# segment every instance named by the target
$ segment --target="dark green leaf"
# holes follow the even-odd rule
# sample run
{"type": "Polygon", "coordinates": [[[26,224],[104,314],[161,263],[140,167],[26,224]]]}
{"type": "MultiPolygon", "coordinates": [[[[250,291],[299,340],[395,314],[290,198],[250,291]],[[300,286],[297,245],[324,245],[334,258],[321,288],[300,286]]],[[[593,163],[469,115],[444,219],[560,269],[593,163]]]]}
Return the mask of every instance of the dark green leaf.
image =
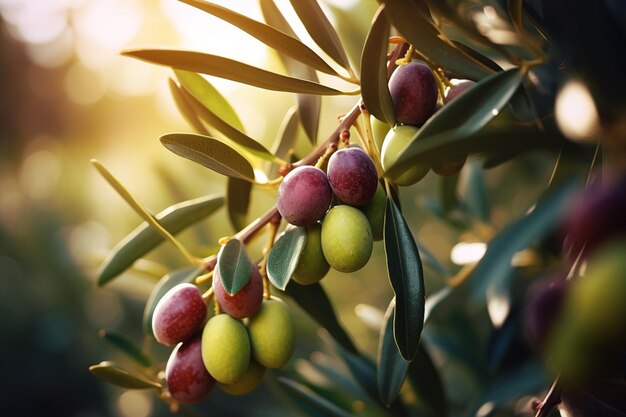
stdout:
{"type": "MultiPolygon", "coordinates": [[[[495,282],[500,280],[507,281],[511,279],[513,270],[511,260],[516,253],[540,239],[555,228],[571,200],[573,193],[578,189],[579,183],[576,179],[563,184],[549,194],[542,197],[531,212],[512,223],[494,237],[488,244],[487,251],[466,280],[463,285],[469,285],[473,292],[474,296],[484,297],[487,288],[495,282]]],[[[494,300],[493,308],[489,308],[492,319],[497,309],[497,316],[507,313],[510,306],[506,298],[494,300]]]]}
{"type": "Polygon", "coordinates": [[[490,69],[494,72],[498,72],[503,71],[502,67],[492,60],[486,56],[477,51],[462,43],[457,41],[453,41],[453,44],[459,49],[469,56],[470,56],[475,60],[479,62],[484,66],[490,69]]]}
{"type": "Polygon", "coordinates": [[[302,227],[298,227],[287,231],[278,238],[269,254],[267,261],[267,275],[272,284],[277,288],[284,291],[292,275],[297,266],[301,254],[306,242],[306,229],[302,227]]]}
{"type": "Polygon", "coordinates": [[[351,417],[351,414],[346,411],[342,408],[323,397],[312,390],[308,387],[293,380],[283,377],[278,377],[278,382],[282,384],[286,390],[292,393],[293,395],[306,402],[323,412],[326,416],[343,417],[351,417]]]}
{"type": "Polygon", "coordinates": [[[246,151],[253,155],[271,162],[276,162],[277,158],[272,154],[260,143],[243,133],[243,128],[234,110],[226,110],[231,107],[226,100],[203,78],[197,74],[190,73],[182,71],[176,71],[185,89],[181,91],[182,94],[198,116],[203,119],[212,127],[223,134],[235,143],[226,143],[235,147],[241,147],[246,151]],[[213,108],[236,123],[234,127],[226,121],[219,115],[214,113],[213,108]],[[190,87],[194,91],[189,91],[190,87]]]}
{"type": "Polygon", "coordinates": [[[248,255],[244,244],[239,239],[230,239],[227,243],[223,245],[217,258],[218,259],[216,268],[218,268],[223,287],[229,295],[234,295],[249,282],[252,274],[252,268],[255,268],[248,255]]]}
{"type": "Polygon", "coordinates": [[[412,360],[417,351],[424,320],[425,293],[423,272],[419,253],[414,239],[400,211],[391,198],[387,199],[384,231],[384,245],[387,263],[388,276],[394,291],[396,300],[396,306],[394,310],[394,338],[399,351],[403,358],[408,361],[412,360]]]}
{"type": "Polygon", "coordinates": [[[177,133],[163,135],[160,139],[163,145],[169,150],[176,154],[206,167],[226,176],[232,177],[254,182],[254,171],[248,160],[231,147],[224,143],[216,139],[210,137],[193,134],[177,133]]]}
{"type": "Polygon", "coordinates": [[[150,367],[152,363],[151,359],[136,345],[126,337],[116,332],[106,331],[104,329],[100,331],[100,336],[106,339],[108,342],[127,355],[137,363],[144,367],[150,367]]]}
{"type": "Polygon", "coordinates": [[[392,299],[387,310],[379,339],[378,351],[377,382],[379,395],[383,403],[388,406],[396,399],[403,384],[409,368],[409,363],[399,353],[395,343],[393,333],[394,331],[393,320],[395,305],[395,299],[392,299]]]}
{"type": "Polygon", "coordinates": [[[305,286],[300,285],[293,281],[290,281],[286,289],[286,293],[306,312],[320,325],[325,328],[340,345],[349,352],[357,354],[358,350],[346,332],[338,321],[331,303],[326,293],[323,288],[319,283],[305,286]]]}
{"type": "Polygon", "coordinates": [[[178,70],[174,70],[176,77],[182,86],[200,103],[223,121],[241,132],[245,132],[242,122],[226,98],[207,80],[198,74],[191,72],[178,70]]]}
{"type": "Polygon", "coordinates": [[[427,298],[425,304],[425,317],[424,322],[427,323],[435,310],[445,301],[449,299],[452,294],[452,288],[449,286],[445,286],[427,298]]]}
{"type": "MultiPolygon", "coordinates": [[[[508,102],[523,80],[523,73],[519,68],[509,70],[497,73],[477,83],[474,87],[445,106],[427,121],[418,131],[410,143],[400,154],[394,163],[387,170],[392,173],[400,173],[413,162],[415,157],[419,156],[425,158],[423,154],[426,149],[460,142],[481,129],[498,114],[508,102]]],[[[465,156],[460,149],[455,154],[448,157],[465,156]]]]}
{"type": "Polygon", "coordinates": [[[449,276],[450,274],[449,270],[441,263],[423,243],[416,239],[416,244],[421,258],[425,264],[440,274],[445,277],[449,276]]]}
{"type": "Polygon", "coordinates": [[[208,136],[210,134],[207,128],[205,127],[193,108],[184,95],[181,89],[174,80],[170,78],[169,81],[170,90],[178,109],[188,123],[195,129],[197,133],[208,136]]]}
{"type": "MultiPolygon", "coordinates": [[[[321,97],[317,95],[298,94],[296,98],[297,102],[299,117],[305,132],[313,146],[316,142],[321,108],[321,97]]],[[[297,36],[285,18],[272,0],[260,0],[261,9],[266,22],[292,37],[297,38],[297,36]]],[[[310,67],[281,54],[281,57],[290,75],[312,81],[317,82],[318,78],[315,71],[310,67]]]]}
{"type": "Polygon", "coordinates": [[[265,24],[249,18],[226,8],[205,1],[197,0],[180,0],[183,2],[202,10],[230,23],[246,32],[268,46],[286,55],[318,70],[327,74],[336,75],[336,71],[332,68],[310,48],[292,36],[265,24]]]}
{"type": "Polygon", "coordinates": [[[350,68],[349,61],[338,35],[330,22],[323,12],[316,0],[290,0],[292,6],[311,37],[321,48],[328,55],[336,62],[346,69],[350,68]]]}
{"type": "MultiPolygon", "coordinates": [[[[98,285],[102,286],[123,272],[137,260],[164,241],[162,235],[144,222],[113,248],[104,263],[99,273],[98,285]]],[[[171,233],[175,234],[206,217],[222,206],[224,199],[220,196],[208,196],[182,202],[169,207],[156,215],[156,218],[163,227],[171,233]]]]}
{"type": "Polygon", "coordinates": [[[450,176],[440,177],[440,195],[441,205],[445,215],[451,211],[458,206],[457,186],[459,179],[459,174],[450,176]]]}
{"type": "Polygon", "coordinates": [[[155,381],[148,380],[142,376],[134,375],[119,367],[114,362],[104,361],[97,365],[93,365],[89,367],[89,371],[98,378],[108,383],[121,387],[131,389],[161,388],[161,384],[155,381]]]}
{"type": "Polygon", "coordinates": [[[250,182],[236,178],[229,177],[227,181],[227,208],[230,221],[236,231],[242,230],[248,224],[247,220],[247,216],[250,200],[252,185],[250,182]]]}
{"type": "Polygon", "coordinates": [[[129,56],[153,63],[168,66],[182,70],[210,75],[270,90],[297,93],[329,95],[353,94],[340,91],[314,82],[282,75],[265,70],[220,56],[190,51],[154,49],[137,49],[123,52],[123,55],[129,56]]]}
{"type": "Polygon", "coordinates": [[[148,335],[152,335],[152,318],[156,305],[160,300],[170,289],[179,284],[184,283],[192,283],[202,270],[201,268],[193,267],[182,269],[166,274],[153,288],[144,308],[143,319],[143,323],[144,333],[148,335]]]}
{"type": "Polygon", "coordinates": [[[440,38],[437,30],[412,2],[404,0],[384,0],[383,2],[386,6],[386,13],[393,26],[421,53],[433,60],[439,65],[450,71],[457,77],[478,80],[490,75],[492,71],[440,38]]]}
{"type": "Polygon", "coordinates": [[[491,217],[490,212],[490,208],[483,171],[478,162],[474,160],[469,160],[466,166],[465,173],[465,181],[463,193],[464,198],[467,208],[472,215],[483,223],[489,223],[491,217]]]}
{"type": "Polygon", "coordinates": [[[384,120],[391,126],[395,125],[395,112],[388,86],[387,73],[387,63],[388,41],[390,31],[390,27],[384,12],[385,8],[383,3],[374,16],[370,29],[365,42],[361,58],[361,73],[362,97],[365,104],[370,113],[380,120],[384,120]]]}
{"type": "Polygon", "coordinates": [[[429,409],[430,413],[433,417],[445,417],[448,415],[447,406],[447,400],[442,380],[423,342],[422,342],[419,347],[415,360],[410,364],[408,372],[408,378],[411,385],[416,393],[420,403],[422,403],[429,409]]]}

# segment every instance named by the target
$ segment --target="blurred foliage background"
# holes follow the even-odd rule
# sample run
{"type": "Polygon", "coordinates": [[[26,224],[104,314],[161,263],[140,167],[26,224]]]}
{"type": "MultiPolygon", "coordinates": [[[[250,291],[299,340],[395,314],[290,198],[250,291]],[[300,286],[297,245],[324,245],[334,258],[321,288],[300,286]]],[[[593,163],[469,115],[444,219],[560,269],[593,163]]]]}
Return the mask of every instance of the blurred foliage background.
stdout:
{"type": "MultiPolygon", "coordinates": [[[[225,191],[225,179],[165,151],[156,140],[165,132],[191,131],[177,111],[168,89],[169,70],[118,55],[123,48],[156,44],[215,53],[281,72],[280,60],[258,42],[224,23],[174,0],[0,0],[0,283],[0,372],[3,380],[0,392],[2,416],[129,416],[170,415],[164,406],[149,392],[119,390],[101,383],[87,371],[88,366],[105,359],[124,360],[97,335],[102,328],[121,332],[138,343],[144,342],[141,325],[143,305],[157,279],[185,262],[165,244],[105,289],[94,288],[96,272],[107,251],[139,223],[139,219],[89,166],[90,157],[102,160],[139,200],[155,212],[184,199],[225,191]]],[[[439,178],[430,173],[424,181],[403,191],[403,203],[413,232],[452,274],[484,253],[484,243],[494,231],[525,212],[550,180],[553,158],[543,154],[529,154],[484,173],[477,163],[466,164],[459,182],[460,196],[474,217],[469,228],[457,228],[435,216],[429,208],[438,202],[439,178]]],[[[323,281],[344,323],[360,348],[374,356],[377,348],[379,322],[392,294],[386,277],[382,244],[377,242],[372,262],[355,274],[334,273],[323,281]]],[[[271,146],[283,116],[294,100],[291,94],[269,92],[217,79],[211,79],[237,111],[250,135],[271,146]]],[[[338,1],[326,2],[353,61],[357,62],[377,2],[373,1],[338,1]]],[[[217,415],[249,415],[251,404],[255,404],[255,415],[292,415],[267,392],[273,389],[267,386],[242,400],[227,400],[217,391],[201,406],[217,415]]],[[[481,334],[457,342],[484,367],[472,370],[443,366],[444,377],[461,393],[449,392],[452,400],[478,381],[475,374],[488,371],[486,340],[490,336],[481,334]]],[[[218,238],[233,233],[222,208],[218,215],[181,235],[181,239],[202,256],[216,248],[218,238]]],[[[297,357],[323,361],[315,324],[297,311],[300,328],[297,357]]],[[[355,98],[323,98],[320,139],[335,128],[338,116],[349,109],[355,98]]],[[[262,19],[256,1],[215,1],[252,17],[262,19]]],[[[272,204],[273,194],[255,191],[250,219],[272,204]]],[[[442,287],[446,277],[426,268],[427,295],[442,287]]],[[[471,327],[458,309],[445,318],[471,327]]],[[[434,325],[426,330],[426,338],[445,338],[434,325]]],[[[476,315],[487,315],[484,306],[470,307],[476,315]]],[[[436,364],[444,364],[444,356],[434,356],[436,364]]],[[[533,269],[527,269],[523,276],[533,277],[533,269]]],[[[299,34],[306,43],[309,38],[304,31],[299,34]]],[[[165,360],[168,352],[162,349],[160,360],[165,360]]],[[[296,359],[291,367],[305,366],[296,359]]]]}

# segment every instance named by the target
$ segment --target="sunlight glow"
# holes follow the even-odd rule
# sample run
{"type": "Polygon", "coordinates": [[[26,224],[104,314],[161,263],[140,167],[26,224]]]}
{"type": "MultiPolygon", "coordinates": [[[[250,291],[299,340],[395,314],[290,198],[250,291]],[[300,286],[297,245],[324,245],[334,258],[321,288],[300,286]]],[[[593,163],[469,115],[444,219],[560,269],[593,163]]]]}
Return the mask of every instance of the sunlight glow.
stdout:
{"type": "Polygon", "coordinates": [[[458,265],[464,265],[476,262],[480,260],[483,256],[486,251],[487,247],[486,243],[479,242],[471,243],[463,242],[459,242],[453,247],[450,255],[452,262],[458,265]]]}
{"type": "Polygon", "coordinates": [[[600,125],[598,112],[593,98],[587,87],[582,82],[573,80],[567,83],[559,92],[557,96],[555,109],[557,125],[563,134],[567,137],[573,140],[589,140],[598,130],[600,125]]]}
{"type": "Polygon", "coordinates": [[[149,393],[142,391],[130,390],[121,394],[117,399],[116,408],[119,415],[123,417],[146,417],[150,415],[152,411],[152,400],[149,393]]]}

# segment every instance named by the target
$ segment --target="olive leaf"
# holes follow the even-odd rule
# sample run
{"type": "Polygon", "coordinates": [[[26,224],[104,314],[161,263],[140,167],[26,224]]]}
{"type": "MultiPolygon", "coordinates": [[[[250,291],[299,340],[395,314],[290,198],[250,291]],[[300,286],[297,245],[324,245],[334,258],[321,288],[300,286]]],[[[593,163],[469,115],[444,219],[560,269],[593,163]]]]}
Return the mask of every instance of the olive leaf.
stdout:
{"type": "MultiPolygon", "coordinates": [[[[296,95],[297,108],[299,119],[306,134],[312,144],[316,145],[321,109],[321,99],[320,95],[300,94],[296,95]]],[[[260,0],[261,9],[264,17],[267,22],[281,31],[297,39],[298,37],[280,11],[276,6],[273,0],[260,0]]],[[[282,54],[279,54],[290,75],[311,81],[318,82],[318,78],[313,68],[282,54]]]]}
{"type": "Polygon", "coordinates": [[[277,288],[284,291],[297,266],[306,242],[306,229],[302,227],[297,227],[283,233],[274,244],[269,254],[267,262],[267,275],[272,284],[277,288]]]}
{"type": "Polygon", "coordinates": [[[126,370],[118,366],[114,362],[108,361],[104,361],[99,364],[90,366],[89,371],[98,378],[108,383],[121,387],[131,389],[138,389],[161,388],[161,384],[155,381],[149,380],[142,376],[133,374],[126,370]]]}
{"type": "Polygon", "coordinates": [[[167,149],[178,155],[195,162],[223,175],[253,182],[255,178],[253,169],[247,159],[230,146],[216,139],[210,137],[195,134],[177,133],[172,133],[161,136],[160,140],[167,149]]]}
{"type": "Polygon", "coordinates": [[[105,340],[118,349],[123,352],[137,363],[146,368],[151,366],[152,362],[149,356],[144,352],[134,343],[120,333],[109,331],[102,329],[99,333],[100,337],[103,337],[105,340]]]}
{"type": "Polygon", "coordinates": [[[196,277],[202,272],[203,268],[193,267],[186,268],[174,271],[162,277],[156,285],[152,289],[144,308],[143,317],[142,321],[143,325],[144,333],[148,335],[152,335],[152,317],[157,304],[164,295],[172,288],[179,284],[193,282],[196,277]]]}
{"type": "Polygon", "coordinates": [[[386,13],[391,23],[405,38],[411,44],[424,55],[435,61],[439,65],[452,72],[456,77],[477,80],[481,79],[491,74],[491,70],[442,39],[437,30],[413,2],[402,0],[385,0],[381,2],[386,5],[386,13]]]}
{"type": "Polygon", "coordinates": [[[234,142],[234,146],[239,146],[245,151],[255,156],[271,162],[280,162],[276,157],[257,141],[251,138],[244,133],[244,128],[235,112],[225,98],[206,80],[198,74],[182,71],[174,71],[185,90],[181,92],[185,99],[192,107],[200,118],[205,120],[208,124],[234,142]]]}
{"type": "Polygon", "coordinates": [[[428,414],[437,417],[448,417],[447,399],[444,385],[440,374],[432,360],[424,342],[421,342],[415,358],[409,366],[408,373],[408,380],[419,402],[428,408],[428,414]]]}
{"type": "Polygon", "coordinates": [[[227,58],[215,55],[191,51],[156,49],[125,50],[122,54],[156,64],[163,65],[182,70],[210,75],[269,90],[297,93],[328,95],[337,95],[354,94],[358,92],[344,92],[318,83],[279,74],[227,58]]]}
{"type": "Polygon", "coordinates": [[[324,13],[316,0],[289,0],[292,6],[311,37],[321,48],[327,54],[336,62],[346,69],[350,69],[350,63],[336,31],[324,13]]]}
{"type": "MultiPolygon", "coordinates": [[[[481,129],[498,114],[509,101],[523,80],[524,75],[522,70],[518,68],[496,73],[484,79],[453,101],[447,104],[427,121],[417,132],[406,147],[400,153],[397,158],[386,170],[392,175],[400,174],[408,167],[417,160],[422,160],[426,159],[425,151],[446,145],[450,149],[481,129]]],[[[457,147],[457,151],[453,150],[454,156],[463,156],[461,147],[457,147]]],[[[474,143],[464,145],[471,147],[474,143]]],[[[479,136],[475,141],[480,142],[479,136]]]]}
{"type": "Polygon", "coordinates": [[[312,50],[306,45],[294,37],[284,32],[235,12],[229,9],[206,1],[196,0],[179,0],[213,15],[239,28],[254,37],[268,46],[319,71],[336,76],[337,72],[312,50]]]}
{"type": "Polygon", "coordinates": [[[250,182],[237,178],[229,177],[227,181],[227,208],[229,219],[235,230],[241,230],[248,224],[247,219],[248,208],[249,208],[252,186],[250,182]]]}
{"type": "Polygon", "coordinates": [[[409,368],[409,363],[399,353],[394,340],[393,332],[394,327],[393,325],[395,305],[395,297],[390,303],[385,315],[379,338],[377,365],[377,380],[378,392],[382,402],[388,407],[397,397],[404,382],[409,368]]]}
{"type": "Polygon", "coordinates": [[[422,266],[418,250],[414,239],[400,211],[392,199],[388,197],[387,201],[384,228],[384,245],[386,257],[388,274],[396,299],[396,305],[394,311],[394,339],[400,353],[406,361],[411,361],[416,354],[424,322],[425,291],[422,266]]]}
{"type": "Polygon", "coordinates": [[[198,115],[186,98],[182,89],[174,80],[170,78],[169,83],[170,91],[174,99],[177,108],[189,124],[195,129],[197,133],[208,136],[211,134],[203,124],[198,115]]]}
{"type": "MultiPolygon", "coordinates": [[[[164,241],[163,236],[148,224],[144,222],[113,248],[100,269],[98,281],[98,285],[102,286],[126,270],[137,260],[164,241]]],[[[182,202],[169,207],[155,216],[158,221],[169,233],[176,234],[189,226],[210,215],[223,205],[224,199],[220,196],[210,195],[208,196],[182,202]]]]}
{"type": "Polygon", "coordinates": [[[370,113],[380,120],[384,120],[391,126],[395,125],[395,112],[390,92],[389,92],[387,76],[387,63],[388,41],[390,30],[389,24],[384,13],[385,5],[382,3],[373,18],[371,26],[366,39],[361,57],[361,63],[362,97],[365,104],[370,113]]]}
{"type": "Polygon", "coordinates": [[[320,411],[322,411],[326,416],[343,417],[351,417],[352,415],[341,407],[320,395],[307,386],[286,377],[278,377],[277,380],[282,386],[294,396],[305,402],[310,404],[320,411]]]}
{"type": "Polygon", "coordinates": [[[223,287],[229,295],[233,296],[248,283],[252,275],[252,268],[255,268],[247,253],[245,246],[239,239],[230,239],[227,243],[223,245],[217,257],[217,264],[216,268],[218,268],[223,287]]]}

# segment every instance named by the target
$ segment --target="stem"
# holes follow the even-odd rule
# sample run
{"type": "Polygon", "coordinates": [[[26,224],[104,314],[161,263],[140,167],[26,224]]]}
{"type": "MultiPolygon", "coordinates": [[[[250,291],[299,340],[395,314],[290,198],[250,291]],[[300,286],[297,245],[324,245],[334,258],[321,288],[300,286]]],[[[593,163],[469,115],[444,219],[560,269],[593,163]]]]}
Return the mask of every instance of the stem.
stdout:
{"type": "Polygon", "coordinates": [[[557,376],[550,389],[543,400],[535,406],[536,412],[535,417],[543,417],[547,416],[550,412],[561,400],[561,390],[559,381],[559,377],[557,376]]]}
{"type": "Polygon", "coordinates": [[[213,286],[202,295],[203,300],[208,303],[208,302],[213,298],[214,294],[213,286]]]}
{"type": "Polygon", "coordinates": [[[267,263],[269,255],[274,243],[277,234],[281,219],[280,214],[270,219],[270,225],[269,230],[268,239],[263,251],[263,257],[259,267],[262,279],[263,285],[263,294],[265,299],[270,299],[271,295],[271,288],[269,280],[267,274],[267,263]]]}
{"type": "Polygon", "coordinates": [[[213,271],[210,271],[206,273],[195,278],[196,285],[199,285],[208,281],[212,279],[213,275],[213,271]]]}

